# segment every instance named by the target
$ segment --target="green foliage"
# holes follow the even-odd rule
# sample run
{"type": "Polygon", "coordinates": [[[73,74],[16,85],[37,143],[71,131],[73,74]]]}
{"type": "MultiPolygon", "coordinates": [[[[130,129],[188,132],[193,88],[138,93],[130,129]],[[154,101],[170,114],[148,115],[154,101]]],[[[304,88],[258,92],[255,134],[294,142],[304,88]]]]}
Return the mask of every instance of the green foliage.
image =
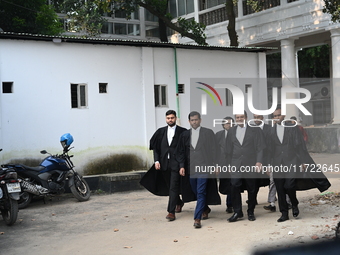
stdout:
{"type": "Polygon", "coordinates": [[[58,35],[63,32],[62,25],[59,20],[54,10],[51,6],[47,5],[45,0],[6,0],[6,2],[0,0],[0,26],[4,31],[9,32],[28,33],[37,34],[58,35]]]}
{"type": "Polygon", "coordinates": [[[309,48],[305,48],[298,52],[299,72],[299,76],[302,78],[330,78],[329,48],[328,44],[320,46],[309,48]]]}
{"type": "Polygon", "coordinates": [[[247,5],[250,6],[253,12],[258,12],[262,10],[263,10],[263,2],[254,0],[247,0],[247,5]]]}
{"type": "Polygon", "coordinates": [[[192,34],[194,37],[195,43],[196,41],[199,45],[203,45],[206,44],[205,39],[206,41],[206,36],[204,33],[204,31],[206,27],[204,24],[198,23],[193,19],[187,20],[183,18],[179,17],[177,21],[180,27],[186,31],[192,34]]]}
{"type": "Polygon", "coordinates": [[[89,1],[77,0],[65,0],[62,5],[62,8],[69,18],[68,23],[68,30],[76,32],[83,34],[83,36],[88,37],[93,37],[101,34],[101,29],[103,24],[106,20],[103,17],[103,12],[96,3],[95,1],[87,0],[89,1]]]}
{"type": "Polygon", "coordinates": [[[146,169],[145,164],[142,159],[137,156],[133,154],[115,154],[107,157],[95,160],[88,164],[84,169],[84,175],[93,175],[113,173],[121,172],[125,172],[135,170],[139,170],[146,169]]]}
{"type": "Polygon", "coordinates": [[[325,5],[323,11],[325,13],[327,13],[331,15],[331,20],[334,22],[340,22],[340,0],[324,0],[325,5]]]}

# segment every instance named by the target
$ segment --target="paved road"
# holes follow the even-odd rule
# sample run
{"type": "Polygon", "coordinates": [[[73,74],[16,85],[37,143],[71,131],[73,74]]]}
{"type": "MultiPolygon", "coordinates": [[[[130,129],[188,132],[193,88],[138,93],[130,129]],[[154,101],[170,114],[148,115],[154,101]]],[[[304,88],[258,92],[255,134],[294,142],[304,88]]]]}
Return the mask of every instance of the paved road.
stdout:
{"type": "MultiPolygon", "coordinates": [[[[261,188],[258,197],[259,205],[255,210],[256,221],[250,222],[246,219],[233,223],[228,223],[226,219],[231,216],[225,212],[225,206],[212,206],[212,212],[209,219],[202,222],[202,229],[193,229],[193,218],[194,202],[186,204],[183,212],[177,215],[177,220],[173,222],[165,221],[167,198],[154,196],[146,191],[125,192],[108,195],[93,195],[89,201],[80,203],[69,194],[49,201],[45,204],[41,201],[33,202],[29,208],[19,211],[19,218],[16,224],[8,228],[0,218],[0,254],[12,255],[21,254],[30,255],[53,254],[99,254],[187,254],[251,254],[258,249],[285,247],[289,245],[322,241],[334,235],[333,228],[339,220],[339,205],[333,204],[316,205],[308,201],[320,192],[314,190],[299,192],[298,197],[300,201],[300,217],[281,223],[276,222],[281,213],[269,213],[261,208],[266,204],[268,188],[261,188]],[[317,235],[320,240],[312,241],[313,235],[317,235]]],[[[319,155],[313,155],[317,162],[336,162],[340,155],[319,155]]],[[[340,192],[340,179],[330,179],[332,186],[329,191],[340,192]]]]}

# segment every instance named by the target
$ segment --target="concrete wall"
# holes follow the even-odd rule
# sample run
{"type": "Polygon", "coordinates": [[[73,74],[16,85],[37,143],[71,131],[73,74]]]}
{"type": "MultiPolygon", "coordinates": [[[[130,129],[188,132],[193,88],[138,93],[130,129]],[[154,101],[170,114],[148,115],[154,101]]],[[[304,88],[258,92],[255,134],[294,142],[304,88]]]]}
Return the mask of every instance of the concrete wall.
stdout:
{"type": "MultiPolygon", "coordinates": [[[[187,115],[190,111],[190,93],[180,94],[180,108],[177,109],[176,96],[175,58],[173,48],[160,48],[71,43],[64,42],[60,44],[42,41],[17,40],[1,39],[0,44],[0,82],[13,82],[13,93],[0,94],[1,111],[0,126],[0,145],[4,150],[0,156],[3,162],[16,158],[42,158],[38,151],[45,149],[53,153],[62,152],[58,137],[69,131],[74,137],[74,162],[79,168],[92,159],[119,152],[129,152],[137,154],[150,163],[152,159],[148,146],[149,140],[155,129],[165,125],[165,112],[170,109],[180,110],[183,126],[188,127],[187,115]],[[87,83],[88,106],[84,109],[71,108],[70,83],[87,83]],[[154,106],[154,84],[164,84],[168,86],[168,107],[160,108],[154,106]],[[99,83],[108,83],[107,93],[99,93],[99,83]]],[[[251,53],[203,50],[177,49],[178,69],[178,81],[189,88],[191,78],[261,77],[265,68],[264,53],[251,53]]],[[[263,97],[255,99],[259,102],[265,102],[267,97],[265,88],[261,86],[263,97]]]]}

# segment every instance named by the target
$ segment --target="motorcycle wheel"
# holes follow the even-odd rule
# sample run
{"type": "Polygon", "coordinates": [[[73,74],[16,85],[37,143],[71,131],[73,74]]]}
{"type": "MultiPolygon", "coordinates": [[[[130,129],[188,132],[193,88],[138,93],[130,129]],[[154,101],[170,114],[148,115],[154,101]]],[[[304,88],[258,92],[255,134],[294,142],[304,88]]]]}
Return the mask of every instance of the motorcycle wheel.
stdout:
{"type": "Polygon", "coordinates": [[[90,194],[91,192],[89,186],[85,180],[80,176],[78,175],[76,175],[71,178],[74,178],[72,187],[71,185],[70,188],[70,189],[75,198],[82,202],[82,201],[86,201],[90,198],[90,194]]]}
{"type": "Polygon", "coordinates": [[[4,220],[7,225],[10,226],[14,224],[16,222],[18,214],[18,203],[16,200],[10,199],[8,201],[8,208],[1,210],[1,213],[4,220]]]}
{"type": "Polygon", "coordinates": [[[27,192],[21,192],[20,195],[20,199],[18,201],[18,207],[19,209],[23,209],[27,207],[30,203],[32,199],[33,195],[27,192]]]}

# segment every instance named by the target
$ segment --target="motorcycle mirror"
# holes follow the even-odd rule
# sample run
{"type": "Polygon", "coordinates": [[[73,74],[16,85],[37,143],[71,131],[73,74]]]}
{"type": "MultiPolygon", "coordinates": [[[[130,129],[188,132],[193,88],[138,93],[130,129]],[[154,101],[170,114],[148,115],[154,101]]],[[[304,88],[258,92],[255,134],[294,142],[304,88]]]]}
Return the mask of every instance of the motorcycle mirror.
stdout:
{"type": "Polygon", "coordinates": [[[3,150],[1,149],[0,149],[1,152],[3,150]]]}
{"type": "Polygon", "coordinates": [[[47,151],[45,150],[40,151],[41,154],[47,154],[47,151]]]}

